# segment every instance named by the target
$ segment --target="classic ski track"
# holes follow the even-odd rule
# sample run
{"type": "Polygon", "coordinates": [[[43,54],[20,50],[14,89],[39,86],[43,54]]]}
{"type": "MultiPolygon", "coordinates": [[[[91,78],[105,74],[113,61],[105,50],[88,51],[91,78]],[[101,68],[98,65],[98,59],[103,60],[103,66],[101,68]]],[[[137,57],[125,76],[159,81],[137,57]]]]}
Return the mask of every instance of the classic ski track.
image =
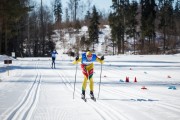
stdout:
{"type": "MultiPolygon", "coordinates": [[[[163,110],[163,108],[171,110],[172,114],[174,111],[176,113],[180,113],[178,111],[180,110],[176,107],[178,106],[174,106],[170,104],[164,103],[162,103],[157,106],[161,107],[163,110]]],[[[151,117],[147,114],[147,113],[143,113],[144,117],[151,119],[155,119],[151,117]]],[[[114,69],[113,68],[109,68],[111,69],[107,71],[112,71],[114,74],[119,73],[116,71],[117,69],[116,67],[115,70],[116,73],[114,73],[114,69]]],[[[143,96],[136,96],[130,95],[128,96],[135,98],[133,97],[137,97],[141,98],[143,96]]],[[[124,93],[124,96],[127,97],[127,94],[124,93]]],[[[136,73],[131,73],[131,76],[133,76],[133,74],[136,75],[134,74],[136,73]]],[[[97,109],[94,107],[95,110],[98,111],[98,107],[97,109]]],[[[122,118],[125,119],[129,119],[126,117],[122,118]]],[[[123,74],[128,74],[124,72],[123,74]]],[[[105,71],[102,72],[107,72],[107,73],[109,72],[105,71]]],[[[115,92],[112,94],[116,93],[118,92],[115,92]]],[[[115,108],[111,107],[114,109],[117,109],[115,108]]],[[[146,79],[146,77],[143,78],[146,79]]],[[[168,95],[163,95],[166,96],[168,95]]],[[[132,109],[134,109],[133,107],[132,109]]],[[[101,114],[100,116],[102,116],[101,114]]],[[[99,101],[98,102],[99,104],[99,101]]]]}
{"type": "MultiPolygon", "coordinates": [[[[49,109],[48,111],[44,111],[44,109],[40,109],[42,113],[45,113],[46,112],[46,116],[45,114],[46,119],[50,120],[49,119],[55,120],[64,119],[68,119],[66,118],[67,116],[67,111],[62,109],[63,110],[56,110],[56,107],[55,110],[53,109],[53,113],[56,115],[52,116],[51,114],[51,111],[52,109],[49,109]],[[57,113],[54,113],[55,112],[57,113]]],[[[60,83],[61,87],[64,87],[64,90],[67,90],[68,87],[63,80],[62,80],[60,75],[59,75],[57,70],[56,69],[52,69],[52,71],[50,68],[50,72],[58,77],[60,77],[60,83]]],[[[41,90],[43,90],[43,93],[46,93],[47,89],[45,85],[43,88],[43,81],[40,83],[42,83],[41,86],[41,90]]],[[[42,95],[46,98],[50,97],[46,94],[39,93],[42,95]]],[[[31,115],[34,115],[37,109],[37,107],[34,111],[35,112],[31,115]]],[[[33,119],[35,117],[37,119],[35,116],[32,116],[31,119],[33,119]]],[[[43,119],[41,117],[38,119],[43,119]]]]}
{"type": "MultiPolygon", "coordinates": [[[[161,103],[161,105],[157,105],[163,108],[165,108],[175,112],[175,113],[180,113],[178,112],[179,110],[178,108],[176,108],[177,106],[174,106],[170,104],[167,104],[167,103],[161,103]],[[166,105],[169,105],[166,107],[166,105]],[[170,106],[168,107],[168,106],[170,106]],[[175,109],[174,108],[175,108],[175,109]],[[175,109],[176,109],[176,110],[175,109]]],[[[148,114],[145,113],[143,113],[146,117],[150,118],[148,114]]],[[[110,71],[113,71],[114,72],[113,70],[115,70],[111,68],[111,70],[110,71]]],[[[137,97],[137,96],[131,96],[131,97],[137,97]]],[[[125,96],[127,96],[127,94],[125,96]]],[[[116,109],[115,107],[114,109],[116,109]]],[[[154,119],[153,117],[152,119],[154,119]]],[[[109,70],[108,70],[109,71],[109,70]]],[[[107,72],[107,71],[106,71],[107,72]]],[[[132,76],[132,75],[131,75],[132,76]]],[[[115,92],[116,93],[116,92],[115,92]]],[[[165,95],[164,95],[165,96],[165,95]]],[[[139,97],[139,96],[138,97],[139,97]]],[[[141,98],[141,97],[140,97],[141,98]]],[[[99,102],[99,101],[98,101],[99,102]]],[[[116,101],[117,102],[117,101],[116,101]]],[[[172,112],[173,113],[173,112],[172,112]]]]}
{"type": "Polygon", "coordinates": [[[107,115],[108,114],[110,117],[111,115],[111,119],[116,120],[121,120],[121,119],[125,120],[129,120],[128,117],[127,117],[122,113],[118,110],[120,109],[118,109],[113,106],[111,106],[106,103],[102,101],[98,101],[98,102],[97,106],[96,104],[92,104],[96,106],[95,107],[99,110],[97,111],[102,111],[103,109],[104,113],[105,111],[107,115]],[[105,110],[104,108],[106,108],[106,111],[105,110]]]}
{"type": "MultiPolygon", "coordinates": [[[[56,75],[57,75],[61,78],[60,79],[64,85],[65,86],[65,90],[69,90],[72,94],[73,92],[74,88],[70,81],[64,76],[64,70],[63,72],[61,71],[55,71],[56,75]]],[[[68,119],[66,118],[67,116],[67,114],[66,116],[67,112],[62,112],[62,114],[60,118],[63,119],[64,118],[68,119]]],[[[82,100],[78,99],[79,102],[82,102],[82,100]]],[[[80,90],[78,92],[80,95],[80,90]]],[[[77,89],[76,88],[76,90],[77,90],[77,89]]]]}
{"type": "MultiPolygon", "coordinates": [[[[13,76],[13,81],[20,81],[18,79],[22,77],[24,74],[24,72],[21,68],[20,71],[15,74],[17,77],[14,78],[13,76]]],[[[11,112],[12,112],[12,108],[17,107],[17,105],[14,105],[14,106],[7,109],[1,116],[5,116],[11,112]]],[[[0,92],[2,88],[3,89],[5,88],[3,87],[10,88],[13,86],[15,85],[13,84],[8,84],[8,82],[2,87],[1,86],[0,92]]],[[[20,65],[25,64],[23,63],[19,61],[18,60],[18,65],[20,65]]],[[[6,81],[7,79],[2,79],[6,81]]],[[[25,63],[26,66],[28,63],[25,63]]],[[[10,78],[12,77],[8,78],[9,79],[12,79],[10,78]]],[[[1,94],[0,96],[2,96],[1,94]]],[[[17,62],[17,61],[16,60],[16,62],[17,62]]],[[[18,103],[17,102],[17,104],[18,104],[18,103]]]]}
{"type": "MultiPolygon", "coordinates": [[[[19,105],[11,112],[7,119],[9,120],[12,119],[22,119],[22,120],[26,119],[30,119],[32,110],[35,106],[39,92],[41,80],[42,79],[41,76],[42,76],[40,70],[38,70],[38,61],[36,64],[36,68],[37,74],[34,82],[28,91],[26,95],[19,105]],[[30,103],[31,99],[33,100],[32,103],[30,103]],[[27,109],[24,107],[28,105],[27,109]],[[24,110],[25,108],[26,110],[24,112],[24,110]],[[35,96],[32,98],[30,97],[35,96]],[[34,91],[32,90],[35,89],[34,91]],[[37,86],[36,84],[37,82],[37,86]]],[[[122,111],[119,111],[116,107],[111,105],[105,101],[104,101],[100,99],[95,102],[87,98],[87,104],[93,108],[99,115],[102,119],[106,120],[107,119],[120,120],[118,119],[129,120],[128,117],[129,116],[123,115],[122,111]]],[[[123,92],[115,88],[112,89],[105,85],[106,89],[104,89],[104,91],[112,93],[114,95],[121,95],[125,97],[130,96],[128,97],[137,98],[142,98],[142,96],[138,95],[132,95],[123,91],[123,92]]],[[[64,84],[68,90],[73,91],[73,82],[70,82],[68,78],[66,76],[67,73],[64,71],[59,72],[56,70],[55,70],[60,78],[61,78],[62,83],[64,83],[64,84]]],[[[180,112],[178,112],[180,107],[170,104],[162,102],[159,103],[155,105],[158,106],[163,110],[165,107],[165,109],[169,109],[170,112],[179,114],[180,112]]],[[[111,68],[108,70],[102,72],[106,72],[110,71],[118,73],[115,69],[111,68]]],[[[77,93],[80,94],[81,94],[81,90],[80,88],[76,88],[77,93]]],[[[113,105],[119,105],[123,104],[115,100],[114,102],[118,103],[116,104],[113,105]]],[[[61,116],[64,116],[61,118],[65,118],[65,113],[61,116]]],[[[156,94],[156,93],[151,91],[151,94],[156,94]]],[[[80,100],[79,98],[78,101],[82,102],[81,98],[80,100]]],[[[166,95],[161,95],[166,97],[168,96],[166,95]]],[[[141,106],[145,108],[148,106],[141,106]]],[[[136,107],[130,107],[133,109],[136,107]]],[[[153,119],[156,119],[152,117],[150,117],[153,119]]],[[[141,113],[144,115],[144,112],[141,113]]],[[[133,72],[131,75],[133,76],[133,72]]],[[[135,88],[131,88],[129,89],[133,89],[135,88]]],[[[125,72],[123,73],[122,71],[123,75],[125,72]]]]}
{"type": "MultiPolygon", "coordinates": [[[[110,88],[106,88],[106,90],[103,90],[107,92],[111,92],[112,94],[114,94],[114,95],[117,94],[117,95],[120,95],[117,92],[115,92],[111,89],[110,88]]],[[[151,119],[150,116],[148,115],[148,113],[144,113],[143,112],[141,113],[141,118],[142,116],[149,119],[148,120],[150,120],[151,119]]],[[[117,106],[118,104],[121,106],[124,104],[120,103],[118,101],[115,100],[113,103],[116,103],[117,106]]],[[[136,111],[136,107],[131,106],[129,109],[131,109],[132,111],[136,111]]],[[[127,94],[122,96],[123,99],[123,96],[125,97],[130,96],[130,95],[127,94]]],[[[152,120],[153,120],[153,117],[152,120]]],[[[124,93],[125,94],[125,93],[124,93]]],[[[122,94],[121,94],[122,95],[122,94]]],[[[134,98],[134,97],[133,97],[134,98]]],[[[101,100],[101,99],[100,99],[101,100]]],[[[103,100],[102,101],[103,101],[103,100]]],[[[107,103],[108,104],[108,103],[107,103]]],[[[127,116],[128,117],[128,116],[127,116]]],[[[129,118],[130,119],[130,118],[129,118]]]]}
{"type": "MultiPolygon", "coordinates": [[[[160,102],[162,103],[159,103],[156,105],[162,108],[168,109],[174,114],[175,113],[179,114],[180,112],[179,113],[180,108],[177,106],[171,105],[173,104],[164,103],[160,102]]],[[[106,88],[105,92],[106,91],[113,93],[111,94],[115,94],[119,95],[120,94],[124,96],[125,97],[130,96],[128,97],[136,98],[140,98],[143,96],[137,95],[131,95],[127,93],[127,94],[122,92],[120,93],[119,94],[120,91],[115,88],[111,89],[110,88],[106,88]]]]}
{"type": "MultiPolygon", "coordinates": [[[[109,119],[113,118],[108,116],[106,115],[110,113],[106,112],[105,112],[101,110],[97,107],[95,105],[94,106],[92,102],[95,102],[93,101],[89,101],[91,100],[86,98],[87,100],[87,102],[85,103],[89,104],[90,104],[90,105],[99,115],[103,120],[106,120],[108,118],[109,119]],[[106,117],[106,118],[104,118],[104,114],[106,117]]],[[[77,93],[75,94],[79,93],[77,94],[81,94],[81,89],[77,88],[76,87],[76,91],[77,93]]],[[[61,76],[62,78],[68,82],[69,82],[66,78],[65,76],[61,76]]],[[[70,86],[72,90],[74,89],[72,85],[70,84],[72,83],[67,84],[70,86]]],[[[81,98],[77,100],[81,102],[82,101],[81,98]]],[[[63,72],[62,74],[64,74],[63,72]]],[[[63,80],[63,82],[64,82],[64,81],[63,80]]]]}
{"type": "MultiPolygon", "coordinates": [[[[180,109],[180,107],[178,107],[174,105],[174,107],[172,104],[164,103],[160,103],[162,104],[169,105],[167,106],[172,106],[174,108],[180,109]]],[[[171,95],[167,95],[161,94],[161,96],[168,97],[171,95]]],[[[151,91],[151,94],[157,94],[158,90],[156,93],[151,91]]],[[[172,95],[170,96],[175,98],[172,99],[176,99],[178,98],[172,95]]],[[[118,71],[114,71],[112,72],[116,72],[118,71]]],[[[113,70],[112,67],[111,70],[113,70]]],[[[136,84],[139,85],[141,84],[136,84]]],[[[117,69],[116,67],[115,69],[117,69]]],[[[127,84],[129,84],[128,82],[127,84]]],[[[106,70],[106,72],[107,72],[107,71],[106,70]]],[[[134,76],[135,76],[135,75],[134,74],[134,76]]]]}
{"type": "Polygon", "coordinates": [[[72,85],[70,83],[67,84],[68,81],[65,78],[60,72],[56,71],[57,74],[58,74],[58,76],[61,78],[62,83],[66,86],[66,88],[68,88],[68,90],[73,91],[73,88],[72,85]],[[67,82],[66,82],[67,81],[67,82]]]}
{"type": "Polygon", "coordinates": [[[37,98],[39,94],[40,85],[41,79],[41,74],[38,69],[38,62],[36,62],[36,68],[37,74],[34,81],[32,85],[28,91],[26,95],[23,100],[22,100],[20,104],[17,105],[17,107],[15,107],[15,109],[10,113],[6,119],[9,120],[17,120],[17,119],[21,120],[30,119],[31,115],[28,114],[33,111],[30,109],[34,108],[35,103],[37,102],[37,98]]]}
{"type": "MultiPolygon", "coordinates": [[[[120,120],[118,119],[128,120],[127,117],[126,118],[123,114],[119,114],[119,111],[118,110],[114,108],[114,109],[109,106],[108,108],[104,103],[97,101],[99,102],[95,101],[97,102],[90,100],[90,98],[86,98],[87,100],[87,104],[89,104],[99,115],[99,117],[100,115],[102,119],[107,120],[107,119],[120,120]],[[104,109],[105,108],[107,109],[104,109]]],[[[69,84],[72,88],[73,88],[73,87],[67,78],[65,76],[63,71],[62,73],[63,74],[62,76],[69,84]]],[[[77,88],[79,89],[76,88],[77,91],[80,95],[81,93],[81,89],[77,88]]]]}
{"type": "MultiPolygon", "coordinates": [[[[139,85],[144,85],[145,83],[140,84],[138,83],[132,84],[132,82],[130,83],[125,83],[122,85],[129,84],[130,84],[138,86],[138,85],[141,86],[139,85]]],[[[111,71],[112,70],[111,74],[112,73],[115,73],[113,72],[120,73],[115,70],[111,68],[109,69],[112,69],[107,71],[111,71]]],[[[170,96],[176,98],[174,99],[178,98],[174,96],[170,94],[169,93],[168,98],[170,96]]],[[[127,74],[125,72],[123,73],[122,71],[120,72],[124,74],[127,74]]],[[[142,78],[145,79],[149,79],[146,77],[142,78]]],[[[163,96],[167,97],[167,95],[163,95],[162,93],[163,96]]],[[[131,73],[131,77],[132,75],[134,73],[131,73]]],[[[105,71],[105,72],[109,73],[106,71],[105,71]]],[[[157,90],[156,94],[158,92],[157,90]]],[[[134,74],[133,76],[135,76],[134,74]]],[[[107,79],[106,77],[105,79],[107,79]]],[[[147,85],[148,85],[148,84],[147,83],[147,85]]]]}

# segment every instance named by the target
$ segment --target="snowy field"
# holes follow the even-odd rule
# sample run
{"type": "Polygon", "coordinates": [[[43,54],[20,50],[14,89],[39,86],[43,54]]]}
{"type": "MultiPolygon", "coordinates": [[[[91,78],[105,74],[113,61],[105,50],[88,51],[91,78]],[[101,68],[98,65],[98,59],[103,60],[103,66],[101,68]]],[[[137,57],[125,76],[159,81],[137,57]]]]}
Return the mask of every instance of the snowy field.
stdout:
{"type": "MultiPolygon", "coordinates": [[[[12,63],[8,68],[4,65],[3,61],[4,57],[0,55],[0,120],[76,120],[180,120],[180,55],[122,55],[111,57],[113,56],[105,56],[105,64],[102,65],[102,79],[99,97],[96,102],[92,101],[89,96],[89,86],[87,86],[86,94],[87,98],[87,103],[80,99],[81,91],[81,85],[83,77],[79,64],[77,71],[77,80],[75,90],[75,97],[73,100],[73,94],[75,77],[76,65],[72,65],[73,58],[68,57],[65,55],[59,55],[56,62],[56,69],[51,69],[51,58],[19,58],[12,63]],[[9,77],[6,69],[10,69],[9,72],[9,77]],[[126,82],[126,78],[129,78],[129,82],[126,82]],[[134,82],[136,77],[137,82],[134,82]]],[[[99,86],[101,66],[99,63],[95,63],[94,78],[95,96],[98,97],[99,86]]]]}

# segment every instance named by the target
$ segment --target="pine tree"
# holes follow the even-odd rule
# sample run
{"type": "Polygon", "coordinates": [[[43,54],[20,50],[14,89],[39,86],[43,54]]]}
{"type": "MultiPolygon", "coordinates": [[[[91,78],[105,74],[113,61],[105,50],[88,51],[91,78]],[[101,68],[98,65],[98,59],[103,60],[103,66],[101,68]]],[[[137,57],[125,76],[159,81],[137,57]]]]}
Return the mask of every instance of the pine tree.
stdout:
{"type": "Polygon", "coordinates": [[[91,15],[90,11],[87,11],[86,15],[85,16],[85,22],[87,26],[89,26],[89,22],[90,22],[91,15]]]}
{"type": "Polygon", "coordinates": [[[145,51],[145,38],[149,39],[148,40],[147,48],[148,48],[146,52],[147,53],[149,53],[151,50],[150,45],[151,47],[152,42],[154,47],[155,43],[155,25],[156,13],[155,9],[156,7],[155,0],[141,0],[141,10],[142,8],[141,15],[142,15],[141,18],[141,26],[142,36],[141,41],[142,39],[141,44],[141,52],[144,53],[145,51]]]}
{"type": "Polygon", "coordinates": [[[137,14],[138,4],[137,2],[133,0],[132,3],[131,5],[130,3],[129,15],[127,16],[128,18],[128,28],[129,28],[126,33],[128,35],[130,35],[128,36],[132,38],[133,36],[134,42],[134,46],[133,50],[134,48],[134,54],[135,52],[135,48],[136,50],[135,46],[136,42],[135,44],[135,39],[137,39],[136,36],[136,31],[137,33],[136,28],[138,24],[136,17],[138,13],[137,14]]]}
{"type": "Polygon", "coordinates": [[[69,21],[69,17],[68,8],[65,9],[66,22],[68,25],[69,21]]]}
{"type": "Polygon", "coordinates": [[[24,38],[23,34],[19,34],[21,33],[24,33],[25,30],[20,28],[24,28],[25,27],[20,27],[21,23],[24,23],[25,17],[27,13],[30,9],[29,8],[31,7],[27,7],[25,4],[26,0],[22,2],[21,2],[18,0],[8,1],[7,3],[7,0],[1,0],[0,3],[0,39],[0,54],[6,54],[11,55],[9,54],[13,51],[12,50],[16,52],[22,50],[21,48],[23,43],[22,39],[21,40],[17,39],[17,36],[21,36],[19,37],[21,38],[24,38]],[[14,45],[11,43],[15,41],[15,40],[19,42],[16,42],[17,46],[16,45],[16,49],[14,45]]]}
{"type": "Polygon", "coordinates": [[[116,18],[115,13],[110,13],[109,18],[108,17],[109,24],[111,28],[111,37],[112,39],[111,40],[113,44],[113,55],[115,55],[115,44],[117,41],[116,42],[117,38],[116,40],[117,36],[117,31],[118,27],[117,29],[116,23],[115,25],[117,19],[116,18]]]}
{"type": "Polygon", "coordinates": [[[173,16],[173,6],[172,4],[174,0],[160,0],[159,3],[159,7],[160,9],[159,14],[159,18],[160,22],[159,25],[159,29],[162,31],[163,35],[163,50],[164,54],[165,52],[168,48],[168,41],[167,36],[168,34],[172,34],[173,28],[174,25],[172,24],[174,23],[173,16]]]}
{"type": "Polygon", "coordinates": [[[130,8],[129,0],[112,0],[112,7],[114,11],[111,15],[109,20],[112,19],[111,21],[113,21],[110,26],[111,26],[112,30],[112,35],[114,35],[113,39],[115,40],[113,41],[116,41],[118,48],[118,54],[120,53],[124,53],[125,49],[125,36],[127,32],[128,26],[127,26],[129,19],[128,20],[129,12],[129,6],[130,8]],[[113,20],[114,19],[116,20],[113,20]]]}
{"type": "Polygon", "coordinates": [[[180,0],[176,0],[178,1],[175,3],[175,10],[174,11],[175,19],[176,33],[175,31],[176,40],[176,44],[177,42],[176,47],[178,47],[179,49],[180,45],[180,0]]]}
{"type": "Polygon", "coordinates": [[[55,22],[55,23],[60,24],[61,24],[62,18],[62,12],[63,14],[62,9],[61,0],[55,0],[54,8],[55,22]]]}
{"type": "Polygon", "coordinates": [[[175,10],[174,10],[176,18],[180,18],[180,0],[176,0],[178,1],[175,3],[175,10]]]}
{"type": "Polygon", "coordinates": [[[122,17],[120,13],[119,14],[120,8],[120,0],[112,0],[112,6],[111,6],[114,11],[115,12],[110,13],[109,18],[109,22],[111,29],[111,34],[113,45],[113,55],[114,53],[114,44],[117,43],[118,49],[118,53],[120,53],[121,47],[121,39],[119,39],[119,35],[120,36],[122,35],[118,33],[120,33],[119,31],[121,27],[122,24],[121,23],[122,20],[121,19],[122,17]]]}
{"type": "Polygon", "coordinates": [[[94,49],[94,44],[100,42],[98,41],[99,29],[99,23],[100,25],[99,20],[99,13],[97,11],[95,6],[93,6],[93,9],[92,14],[90,20],[90,25],[88,27],[89,36],[89,40],[90,40],[92,44],[93,42],[93,51],[94,49]]]}

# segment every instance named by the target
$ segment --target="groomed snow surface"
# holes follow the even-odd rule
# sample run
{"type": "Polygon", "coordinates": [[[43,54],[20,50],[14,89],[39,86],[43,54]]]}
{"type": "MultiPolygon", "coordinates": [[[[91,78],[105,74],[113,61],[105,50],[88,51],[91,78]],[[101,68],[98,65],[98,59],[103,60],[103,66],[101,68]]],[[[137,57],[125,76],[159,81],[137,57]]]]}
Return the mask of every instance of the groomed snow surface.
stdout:
{"type": "MultiPolygon", "coordinates": [[[[3,56],[0,56],[0,113],[0,120],[76,120],[180,120],[180,55],[129,55],[105,56],[105,64],[102,65],[102,70],[100,92],[99,97],[96,102],[92,101],[89,96],[89,82],[86,91],[87,102],[84,102],[81,98],[81,90],[83,78],[80,66],[78,63],[74,100],[73,97],[74,85],[75,79],[76,65],[71,64],[73,59],[65,55],[60,54],[57,56],[56,69],[51,69],[51,58],[18,58],[7,68],[3,61],[3,56]],[[129,82],[126,82],[126,78],[129,78],[129,82]],[[9,77],[8,74],[7,69],[9,69],[9,77]],[[137,82],[134,82],[136,76],[137,82]],[[140,89],[145,88],[147,89],[140,89]]],[[[94,70],[94,93],[96,97],[98,97],[101,67],[100,63],[95,63],[94,70]]]]}

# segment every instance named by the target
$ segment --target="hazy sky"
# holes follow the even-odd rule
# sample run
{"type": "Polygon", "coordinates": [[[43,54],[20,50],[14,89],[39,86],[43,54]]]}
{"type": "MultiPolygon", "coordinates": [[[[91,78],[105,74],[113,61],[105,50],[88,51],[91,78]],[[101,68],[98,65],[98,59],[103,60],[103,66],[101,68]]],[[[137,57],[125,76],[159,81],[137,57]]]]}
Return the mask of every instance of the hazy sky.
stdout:
{"type": "MultiPolygon", "coordinates": [[[[95,5],[97,9],[103,10],[101,9],[109,10],[111,5],[112,5],[112,0],[91,0],[93,5],[95,5]]],[[[43,4],[45,4],[49,6],[50,6],[52,1],[55,1],[53,0],[42,0],[43,4]]],[[[61,0],[61,1],[64,9],[67,4],[67,2],[70,0],[61,0]]],[[[40,0],[34,0],[32,1],[37,1],[39,3],[42,1],[40,0]]],[[[88,1],[86,0],[79,0],[82,1],[85,3],[88,1]]]]}

